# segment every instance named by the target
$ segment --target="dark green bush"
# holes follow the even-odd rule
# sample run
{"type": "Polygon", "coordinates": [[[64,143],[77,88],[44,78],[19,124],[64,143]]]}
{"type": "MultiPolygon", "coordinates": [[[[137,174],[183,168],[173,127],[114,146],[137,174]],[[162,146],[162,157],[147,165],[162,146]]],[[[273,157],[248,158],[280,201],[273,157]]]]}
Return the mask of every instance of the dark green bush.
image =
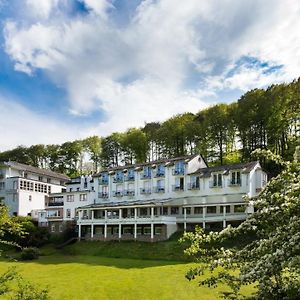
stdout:
{"type": "Polygon", "coordinates": [[[40,253],[39,249],[34,247],[30,247],[26,248],[23,248],[20,256],[21,260],[30,260],[37,259],[39,257],[40,253]]]}

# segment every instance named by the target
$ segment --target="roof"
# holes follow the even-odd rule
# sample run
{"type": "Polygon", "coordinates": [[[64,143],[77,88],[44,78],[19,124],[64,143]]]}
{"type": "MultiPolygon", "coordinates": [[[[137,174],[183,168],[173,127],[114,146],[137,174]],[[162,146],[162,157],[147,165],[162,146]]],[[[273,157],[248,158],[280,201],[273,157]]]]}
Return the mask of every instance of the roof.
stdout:
{"type": "Polygon", "coordinates": [[[4,162],[3,164],[6,166],[22,171],[33,173],[40,175],[46,176],[68,181],[69,179],[69,177],[63,174],[57,173],[53,171],[45,169],[39,168],[24,164],[13,161],[8,161],[10,162],[4,162]]]}
{"type": "Polygon", "coordinates": [[[247,173],[251,171],[259,162],[257,161],[251,161],[253,162],[242,163],[225,165],[213,167],[203,168],[201,168],[190,174],[200,174],[202,178],[203,177],[210,177],[212,172],[222,172],[226,173],[230,171],[231,170],[242,170],[242,172],[247,173]]]}
{"type": "MultiPolygon", "coordinates": [[[[134,164],[130,165],[120,166],[108,168],[99,172],[99,173],[93,175],[93,177],[95,177],[99,176],[103,173],[108,172],[134,168],[141,167],[145,166],[162,164],[167,163],[174,163],[178,161],[187,160],[188,162],[200,154],[195,154],[193,155],[184,156],[173,158],[167,158],[159,160],[152,161],[143,163],[134,164]]],[[[202,156],[200,155],[203,160],[204,160],[202,156]]]]}

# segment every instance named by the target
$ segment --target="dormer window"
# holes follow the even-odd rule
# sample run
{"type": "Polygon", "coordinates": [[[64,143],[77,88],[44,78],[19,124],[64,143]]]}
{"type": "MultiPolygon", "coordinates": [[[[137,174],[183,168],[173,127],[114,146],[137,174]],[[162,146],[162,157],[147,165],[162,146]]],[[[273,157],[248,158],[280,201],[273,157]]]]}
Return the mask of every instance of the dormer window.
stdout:
{"type": "Polygon", "coordinates": [[[126,176],[126,181],[134,181],[135,179],[134,169],[129,169],[126,176]]]}
{"type": "Polygon", "coordinates": [[[241,186],[241,172],[239,171],[233,171],[230,176],[231,176],[230,180],[229,181],[229,186],[241,186]]]}
{"type": "Polygon", "coordinates": [[[107,173],[103,173],[100,180],[100,184],[106,184],[104,185],[108,184],[108,174],[107,173]]]}
{"type": "Polygon", "coordinates": [[[163,165],[159,165],[157,166],[156,177],[164,177],[165,175],[165,166],[163,165]]]}
{"type": "Polygon", "coordinates": [[[222,174],[220,173],[218,174],[213,174],[213,179],[210,183],[210,187],[213,188],[217,187],[221,188],[222,186],[222,174]]]}
{"type": "Polygon", "coordinates": [[[184,161],[180,161],[175,163],[175,168],[173,170],[173,175],[183,175],[184,173],[185,166],[184,161]]]}
{"type": "Polygon", "coordinates": [[[141,175],[141,179],[150,179],[151,177],[151,167],[149,166],[144,166],[143,169],[143,171],[141,175]]]}
{"type": "Polygon", "coordinates": [[[123,182],[124,173],[121,171],[117,171],[115,175],[114,180],[115,183],[119,182],[123,182]]]}

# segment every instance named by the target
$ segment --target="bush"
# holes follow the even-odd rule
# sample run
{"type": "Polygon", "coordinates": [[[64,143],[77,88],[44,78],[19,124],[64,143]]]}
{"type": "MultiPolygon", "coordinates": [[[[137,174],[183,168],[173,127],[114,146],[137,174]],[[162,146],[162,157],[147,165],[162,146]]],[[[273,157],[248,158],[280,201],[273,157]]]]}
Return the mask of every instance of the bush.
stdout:
{"type": "Polygon", "coordinates": [[[23,248],[21,254],[20,258],[22,259],[20,260],[30,260],[37,259],[39,257],[40,253],[38,248],[30,247],[28,248],[23,248]]]}

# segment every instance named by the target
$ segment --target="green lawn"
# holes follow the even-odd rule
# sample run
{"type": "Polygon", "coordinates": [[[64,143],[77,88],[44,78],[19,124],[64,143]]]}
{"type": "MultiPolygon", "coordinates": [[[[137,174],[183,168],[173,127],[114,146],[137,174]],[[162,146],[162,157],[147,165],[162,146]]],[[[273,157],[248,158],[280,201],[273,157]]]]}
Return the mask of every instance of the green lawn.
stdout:
{"type": "MultiPolygon", "coordinates": [[[[185,272],[194,264],[179,262],[146,260],[115,258],[111,258],[85,255],[73,256],[69,255],[55,254],[56,255],[44,256],[33,262],[14,262],[0,261],[0,272],[2,273],[10,266],[17,266],[17,268],[24,277],[40,287],[48,287],[51,298],[57,300],[61,299],[65,300],[70,299],[74,300],[107,299],[198,299],[204,300],[209,299],[218,299],[219,291],[223,288],[213,289],[205,287],[199,287],[196,281],[188,282],[184,277],[185,272]]],[[[250,294],[251,288],[247,288],[246,293],[250,294]]]]}

